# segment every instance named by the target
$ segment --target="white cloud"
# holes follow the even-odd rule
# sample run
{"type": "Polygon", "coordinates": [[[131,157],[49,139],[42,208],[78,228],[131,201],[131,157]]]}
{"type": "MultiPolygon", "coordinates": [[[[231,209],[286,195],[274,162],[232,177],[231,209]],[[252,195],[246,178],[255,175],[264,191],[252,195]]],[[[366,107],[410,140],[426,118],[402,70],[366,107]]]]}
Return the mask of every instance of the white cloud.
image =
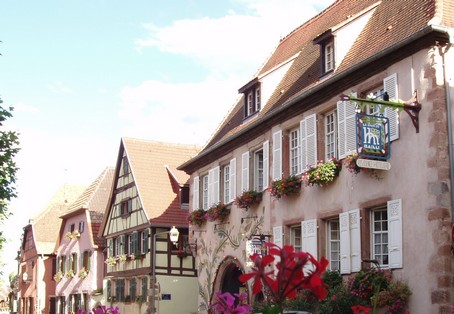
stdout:
{"type": "Polygon", "coordinates": [[[51,92],[61,94],[68,94],[73,92],[72,88],[59,81],[51,84],[48,84],[48,88],[51,92]]]}
{"type": "Polygon", "coordinates": [[[138,86],[124,88],[121,95],[122,107],[119,115],[129,123],[124,129],[124,133],[128,136],[165,141],[185,143],[204,144],[212,133],[235,99],[238,95],[235,88],[238,80],[232,79],[221,82],[212,80],[196,83],[190,83],[172,84],[155,81],[147,81],[138,86]]]}
{"type": "Polygon", "coordinates": [[[136,41],[136,47],[144,52],[150,48],[156,48],[163,52],[187,57],[198,63],[206,70],[205,78],[196,83],[183,83],[177,84],[147,81],[137,86],[124,88],[122,92],[121,109],[120,116],[127,121],[126,134],[162,140],[204,144],[210,137],[238,96],[237,89],[248,82],[277,45],[280,39],[302,24],[317,13],[316,5],[325,7],[334,0],[305,1],[295,0],[237,0],[238,3],[248,8],[249,14],[240,14],[230,11],[225,16],[218,18],[182,19],[162,27],[151,23],[143,26],[149,31],[149,36],[136,41]]]}

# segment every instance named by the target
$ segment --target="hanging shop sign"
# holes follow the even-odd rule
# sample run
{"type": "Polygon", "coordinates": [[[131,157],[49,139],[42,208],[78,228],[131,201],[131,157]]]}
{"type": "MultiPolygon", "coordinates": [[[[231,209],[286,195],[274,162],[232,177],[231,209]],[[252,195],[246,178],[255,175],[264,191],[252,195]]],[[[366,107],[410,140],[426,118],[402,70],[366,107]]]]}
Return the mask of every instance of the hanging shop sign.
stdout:
{"type": "Polygon", "coordinates": [[[358,113],[356,117],[357,134],[356,143],[357,152],[359,157],[369,158],[376,160],[386,160],[390,158],[390,143],[389,122],[389,118],[379,115],[370,115],[358,113]]]}
{"type": "Polygon", "coordinates": [[[266,249],[265,242],[259,238],[252,238],[251,240],[247,240],[246,243],[246,256],[248,257],[247,266],[250,267],[254,266],[254,264],[249,258],[251,255],[256,254],[262,256],[266,255],[267,247],[266,249]]]}

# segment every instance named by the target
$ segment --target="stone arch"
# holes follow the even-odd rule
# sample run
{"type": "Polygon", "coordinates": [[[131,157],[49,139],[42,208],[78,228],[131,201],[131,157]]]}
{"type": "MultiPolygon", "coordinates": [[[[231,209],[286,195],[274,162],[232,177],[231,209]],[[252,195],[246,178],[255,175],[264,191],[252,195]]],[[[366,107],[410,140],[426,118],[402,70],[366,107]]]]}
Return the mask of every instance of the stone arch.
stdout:
{"type": "Polygon", "coordinates": [[[242,264],[238,260],[238,259],[232,256],[227,256],[220,264],[216,272],[215,279],[213,283],[213,292],[221,291],[223,292],[230,292],[232,295],[236,293],[243,292],[248,293],[247,286],[239,281],[239,276],[244,273],[244,268],[242,264]]]}

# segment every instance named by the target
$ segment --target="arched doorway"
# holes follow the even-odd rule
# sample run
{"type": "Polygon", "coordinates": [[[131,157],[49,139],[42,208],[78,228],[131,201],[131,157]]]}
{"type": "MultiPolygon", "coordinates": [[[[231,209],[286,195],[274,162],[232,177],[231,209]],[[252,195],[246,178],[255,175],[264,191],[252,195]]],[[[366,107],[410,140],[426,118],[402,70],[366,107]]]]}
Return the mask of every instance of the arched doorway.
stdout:
{"type": "Polygon", "coordinates": [[[221,263],[217,270],[215,279],[213,285],[213,292],[221,291],[222,293],[229,292],[233,295],[242,292],[248,293],[247,286],[239,281],[239,276],[244,273],[244,268],[235,257],[227,256],[221,263]]]}

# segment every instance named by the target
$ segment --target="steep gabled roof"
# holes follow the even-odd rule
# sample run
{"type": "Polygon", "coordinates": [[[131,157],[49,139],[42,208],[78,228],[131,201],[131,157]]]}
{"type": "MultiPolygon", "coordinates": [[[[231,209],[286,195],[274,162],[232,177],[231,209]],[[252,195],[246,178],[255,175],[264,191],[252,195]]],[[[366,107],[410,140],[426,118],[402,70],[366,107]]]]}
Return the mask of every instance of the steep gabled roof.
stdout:
{"type": "MultiPolygon", "coordinates": [[[[187,174],[182,171],[176,169],[177,166],[195,156],[201,150],[195,145],[187,145],[161,142],[148,140],[128,138],[122,138],[115,173],[117,178],[124,152],[126,154],[142,205],[152,225],[166,225],[187,226],[186,213],[180,207],[178,196],[179,187],[187,183],[189,178],[187,174]]],[[[108,214],[104,218],[103,226],[105,225],[108,214]]]]}
{"type": "Polygon", "coordinates": [[[68,210],[69,206],[78,198],[87,186],[81,185],[72,185],[66,184],[59,189],[50,201],[44,210],[35,216],[31,221],[31,225],[33,225],[34,238],[38,255],[39,254],[49,254],[53,253],[57,241],[61,223],[60,217],[64,212],[68,210]]]}
{"type": "MultiPolygon", "coordinates": [[[[88,211],[91,226],[93,242],[95,246],[103,246],[104,241],[98,234],[105,210],[112,190],[114,173],[114,167],[107,167],[92,183],[79,197],[76,201],[72,203],[68,210],[61,216],[62,220],[68,218],[86,211],[88,211]]],[[[60,232],[60,237],[65,233],[64,227],[62,224],[60,232]]]]}
{"type": "Polygon", "coordinates": [[[359,1],[339,0],[293,31],[282,40],[257,74],[259,78],[268,71],[297,55],[291,66],[283,78],[275,88],[271,96],[258,115],[248,120],[243,120],[243,96],[237,102],[199,155],[178,168],[190,173],[216,159],[219,155],[243,144],[255,137],[256,133],[266,131],[273,125],[286,120],[290,114],[299,114],[337,95],[350,86],[357,83],[366,75],[377,73],[387,66],[438,40],[446,41],[449,36],[445,28],[454,26],[454,0],[395,0],[389,1],[363,0],[359,1]],[[337,28],[369,8],[373,8],[373,13],[349,50],[331,75],[323,77],[319,45],[313,41],[322,34],[337,28]]]}

